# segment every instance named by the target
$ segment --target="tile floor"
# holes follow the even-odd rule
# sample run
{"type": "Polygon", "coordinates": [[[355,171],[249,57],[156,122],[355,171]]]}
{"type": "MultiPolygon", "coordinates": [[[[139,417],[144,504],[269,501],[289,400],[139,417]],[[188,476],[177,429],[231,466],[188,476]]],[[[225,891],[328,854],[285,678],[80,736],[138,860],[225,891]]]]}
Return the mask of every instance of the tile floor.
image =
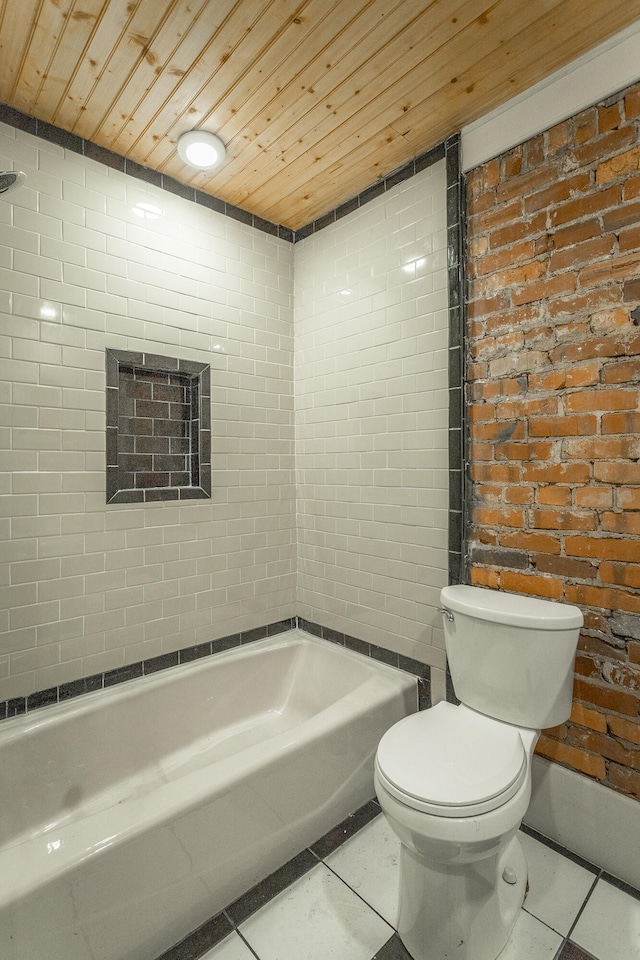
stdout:
{"type": "MultiPolygon", "coordinates": [[[[398,877],[399,843],[380,813],[377,803],[373,801],[209,922],[186,941],[164,954],[161,960],[339,960],[411,960],[394,930],[398,877]]],[[[529,892],[511,937],[499,960],[640,960],[640,893],[525,828],[520,834],[529,865],[529,892]]]]}

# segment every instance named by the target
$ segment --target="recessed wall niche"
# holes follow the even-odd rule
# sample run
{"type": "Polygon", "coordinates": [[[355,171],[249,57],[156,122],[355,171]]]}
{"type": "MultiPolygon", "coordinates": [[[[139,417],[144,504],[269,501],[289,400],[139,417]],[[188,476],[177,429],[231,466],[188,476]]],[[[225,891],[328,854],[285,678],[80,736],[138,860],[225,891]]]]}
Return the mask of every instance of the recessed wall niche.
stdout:
{"type": "Polygon", "coordinates": [[[211,481],[210,366],[206,364],[146,353],[140,353],[106,348],[106,503],[124,503],[211,498],[211,481]]]}

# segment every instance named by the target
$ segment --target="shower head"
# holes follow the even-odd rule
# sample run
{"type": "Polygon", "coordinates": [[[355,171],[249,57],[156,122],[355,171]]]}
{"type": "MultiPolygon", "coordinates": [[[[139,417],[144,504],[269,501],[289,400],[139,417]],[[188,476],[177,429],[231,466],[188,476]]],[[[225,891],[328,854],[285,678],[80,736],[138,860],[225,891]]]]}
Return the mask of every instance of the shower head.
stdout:
{"type": "Polygon", "coordinates": [[[0,196],[1,196],[15,189],[23,184],[26,180],[26,174],[21,171],[0,171],[0,196]]]}

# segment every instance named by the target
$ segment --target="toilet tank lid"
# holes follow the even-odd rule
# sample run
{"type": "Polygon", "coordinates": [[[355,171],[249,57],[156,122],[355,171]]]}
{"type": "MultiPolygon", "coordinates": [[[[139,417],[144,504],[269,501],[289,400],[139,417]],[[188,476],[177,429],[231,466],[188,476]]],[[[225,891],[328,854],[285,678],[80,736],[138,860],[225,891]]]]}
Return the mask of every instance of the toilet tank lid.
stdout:
{"type": "Polygon", "coordinates": [[[500,591],[466,585],[450,585],[442,589],[440,598],[442,605],[453,612],[458,612],[472,618],[527,628],[535,628],[547,630],[563,630],[579,628],[583,625],[583,616],[579,608],[560,602],[511,594],[500,591]]]}

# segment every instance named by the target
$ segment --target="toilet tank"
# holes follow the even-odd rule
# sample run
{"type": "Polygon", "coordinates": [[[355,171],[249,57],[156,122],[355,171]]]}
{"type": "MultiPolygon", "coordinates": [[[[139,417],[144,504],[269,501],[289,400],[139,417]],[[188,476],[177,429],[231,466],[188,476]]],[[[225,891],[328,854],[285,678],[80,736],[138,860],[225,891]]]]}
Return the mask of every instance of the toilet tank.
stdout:
{"type": "Polygon", "coordinates": [[[583,619],[581,611],[570,605],[471,586],[455,585],[442,588],[441,599],[447,656],[455,692],[460,701],[478,712],[515,725],[536,729],[555,726],[568,718],[571,710],[575,654],[583,619]]]}

